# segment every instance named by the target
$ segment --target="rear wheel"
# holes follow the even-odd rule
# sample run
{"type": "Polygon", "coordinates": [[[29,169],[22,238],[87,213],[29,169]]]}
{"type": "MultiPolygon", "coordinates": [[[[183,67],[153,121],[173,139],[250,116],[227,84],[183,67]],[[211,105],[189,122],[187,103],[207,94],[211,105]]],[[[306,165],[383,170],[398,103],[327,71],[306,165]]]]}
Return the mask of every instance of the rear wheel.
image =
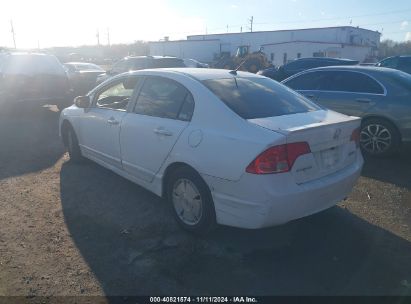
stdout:
{"type": "Polygon", "coordinates": [[[398,132],[394,126],[389,122],[383,119],[374,118],[368,119],[363,122],[361,127],[360,140],[362,151],[366,154],[371,156],[382,157],[388,156],[397,151],[399,147],[400,142],[400,138],[398,132]]]}
{"type": "Polygon", "coordinates": [[[187,167],[181,167],[172,172],[168,179],[167,186],[167,198],[173,209],[173,212],[178,223],[185,229],[191,232],[203,235],[212,231],[216,226],[216,222],[214,205],[210,191],[207,185],[199,175],[199,174],[192,169],[187,167]]]}

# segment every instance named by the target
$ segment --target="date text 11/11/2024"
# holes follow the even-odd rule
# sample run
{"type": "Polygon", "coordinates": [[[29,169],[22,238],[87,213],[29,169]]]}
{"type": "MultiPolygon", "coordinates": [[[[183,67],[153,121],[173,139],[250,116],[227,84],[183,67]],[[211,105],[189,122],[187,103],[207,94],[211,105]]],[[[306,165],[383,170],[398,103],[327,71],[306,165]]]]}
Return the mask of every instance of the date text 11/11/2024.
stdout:
{"type": "Polygon", "coordinates": [[[258,303],[258,300],[254,297],[232,296],[234,297],[218,297],[204,296],[199,297],[150,297],[150,303],[192,303],[190,302],[197,303],[258,303]]]}

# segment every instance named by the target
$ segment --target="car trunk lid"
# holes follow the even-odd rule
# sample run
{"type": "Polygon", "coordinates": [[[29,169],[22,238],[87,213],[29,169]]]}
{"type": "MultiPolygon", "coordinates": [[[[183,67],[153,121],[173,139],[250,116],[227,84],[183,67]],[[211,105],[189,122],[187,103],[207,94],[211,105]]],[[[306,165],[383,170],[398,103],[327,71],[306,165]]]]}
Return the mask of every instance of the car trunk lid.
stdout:
{"type": "Polygon", "coordinates": [[[355,162],[356,158],[356,144],[351,139],[353,131],[360,126],[360,119],[356,117],[351,117],[327,110],[309,112],[273,117],[254,119],[249,119],[248,121],[261,127],[283,134],[287,139],[287,143],[304,142],[308,142],[311,153],[303,155],[297,158],[291,170],[297,184],[301,184],[336,172],[355,162]]]}

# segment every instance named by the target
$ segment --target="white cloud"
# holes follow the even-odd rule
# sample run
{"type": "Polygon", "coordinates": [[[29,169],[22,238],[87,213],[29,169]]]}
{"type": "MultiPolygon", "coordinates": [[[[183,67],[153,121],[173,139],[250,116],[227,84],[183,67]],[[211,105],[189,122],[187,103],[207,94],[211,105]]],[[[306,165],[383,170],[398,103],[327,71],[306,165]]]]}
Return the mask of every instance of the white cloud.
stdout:
{"type": "Polygon", "coordinates": [[[409,23],[408,21],[403,21],[402,23],[401,21],[400,29],[403,30],[407,27],[408,27],[409,23]]]}
{"type": "Polygon", "coordinates": [[[405,36],[405,41],[411,41],[411,32],[407,32],[405,36]]]}
{"type": "Polygon", "coordinates": [[[238,5],[234,4],[230,5],[230,8],[233,9],[237,9],[238,7],[238,5]]]}

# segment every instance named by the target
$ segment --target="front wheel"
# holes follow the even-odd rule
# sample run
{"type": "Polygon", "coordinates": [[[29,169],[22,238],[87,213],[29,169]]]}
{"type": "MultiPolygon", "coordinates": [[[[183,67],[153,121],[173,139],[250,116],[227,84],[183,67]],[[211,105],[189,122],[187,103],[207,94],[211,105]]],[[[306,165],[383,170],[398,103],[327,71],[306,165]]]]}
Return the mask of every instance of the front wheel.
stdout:
{"type": "Polygon", "coordinates": [[[172,173],[167,182],[167,198],[172,207],[175,217],[180,225],[185,229],[191,232],[204,235],[212,231],[216,225],[216,219],[214,205],[210,191],[207,185],[203,180],[198,173],[191,169],[186,167],[181,167],[172,173]]]}
{"type": "Polygon", "coordinates": [[[67,148],[70,159],[74,162],[80,162],[84,159],[81,153],[81,150],[79,145],[78,140],[73,128],[70,126],[68,126],[64,133],[65,138],[64,139],[65,144],[67,148]]]}
{"type": "Polygon", "coordinates": [[[397,151],[399,147],[400,142],[400,138],[398,133],[396,129],[392,124],[385,120],[381,119],[369,119],[364,121],[361,127],[360,140],[360,144],[363,152],[368,155],[378,157],[383,157],[388,156],[397,151]]]}

